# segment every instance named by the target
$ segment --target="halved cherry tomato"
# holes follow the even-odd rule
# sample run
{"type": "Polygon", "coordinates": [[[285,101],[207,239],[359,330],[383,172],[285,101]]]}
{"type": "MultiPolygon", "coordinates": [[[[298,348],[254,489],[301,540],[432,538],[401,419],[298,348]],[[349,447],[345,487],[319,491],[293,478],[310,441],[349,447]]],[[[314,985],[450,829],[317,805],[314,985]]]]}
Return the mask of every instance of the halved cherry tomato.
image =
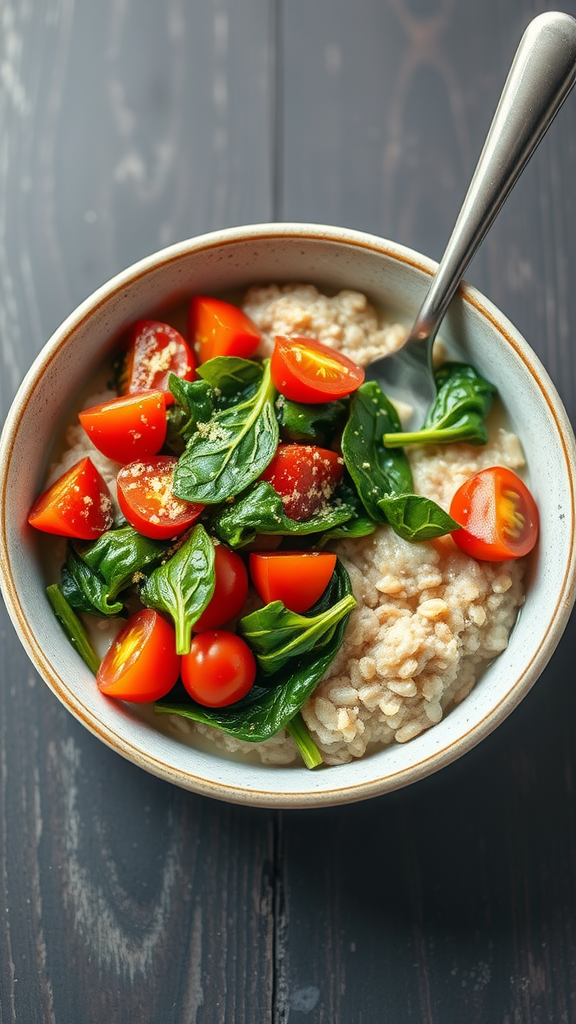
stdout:
{"type": "Polygon", "coordinates": [[[234,356],[246,358],[253,356],[261,339],[261,333],[254,323],[238,308],[222,300],[196,295],[191,302],[189,312],[189,336],[199,362],[203,363],[217,356],[234,356]]]}
{"type": "Polygon", "coordinates": [[[155,455],[162,447],[166,434],[166,406],[164,392],[157,390],[134,395],[123,396],[79,412],[79,420],[88,436],[97,449],[108,458],[123,464],[151,455],[155,455]]]}
{"type": "Polygon", "coordinates": [[[336,555],[328,552],[287,552],[269,554],[251,553],[249,557],[250,576],[259,595],[266,603],[280,599],[289,610],[299,613],[307,612],[321,596],[328,585],[336,564],[336,555]]]}
{"type": "Polygon", "coordinates": [[[100,665],[97,674],[97,682],[101,691],[109,696],[136,703],[155,701],[166,695],[171,690],[179,676],[181,658],[176,654],[174,629],[162,616],[152,609],[144,609],[131,616],[115,639],[100,665]]]}
{"type": "Polygon", "coordinates": [[[245,602],[248,590],[248,576],[246,568],[240,556],[223,545],[218,543],[215,548],[215,587],[213,595],[209,603],[193,627],[194,632],[213,630],[234,618],[241,610],[245,602]]]}
{"type": "Polygon", "coordinates": [[[363,383],[365,375],[363,369],[342,353],[316,340],[307,338],[289,338],[277,335],[271,361],[271,373],[274,384],[280,393],[292,401],[303,403],[325,403],[347,395],[355,390],[363,383]]]}
{"type": "Polygon", "coordinates": [[[282,498],[286,515],[293,520],[305,521],[322,509],[331,496],[343,474],[343,459],[333,451],[310,445],[288,444],[280,444],[274,457],[260,478],[268,481],[282,498]]]}
{"type": "Polygon", "coordinates": [[[186,690],[193,699],[204,706],[211,707],[223,707],[236,702],[246,695],[252,687],[256,676],[256,663],[252,651],[242,638],[230,632],[214,630],[200,633],[193,638],[189,653],[182,657],[181,668],[182,681],[186,690]]]}
{"type": "Polygon", "coordinates": [[[54,482],[37,500],[33,506],[28,518],[30,524],[43,532],[85,540],[95,540],[113,525],[112,501],[108,487],[89,457],[84,457],[54,482]]]}
{"type": "Polygon", "coordinates": [[[172,373],[183,379],[192,380],[195,370],[195,360],[192,351],[180,333],[168,324],[152,320],[139,320],[132,325],[128,337],[128,346],[119,388],[121,394],[135,394],[149,390],[162,390],[167,404],[172,404],[174,400],[168,386],[168,376],[172,373]]]}
{"type": "Polygon", "coordinates": [[[535,501],[527,487],[517,475],[507,468],[498,466],[481,471],[469,479],[455,494],[450,507],[450,515],[464,527],[451,533],[455,543],[465,552],[480,560],[493,561],[504,561],[524,556],[535,546],[539,530],[539,516],[535,501]]]}
{"type": "Polygon", "coordinates": [[[174,472],[178,460],[171,456],[157,456],[151,458],[132,462],[120,470],[117,477],[118,502],[125,517],[138,532],[153,539],[169,539],[183,533],[203,511],[205,505],[180,499],[173,494],[172,487],[174,472]]]}

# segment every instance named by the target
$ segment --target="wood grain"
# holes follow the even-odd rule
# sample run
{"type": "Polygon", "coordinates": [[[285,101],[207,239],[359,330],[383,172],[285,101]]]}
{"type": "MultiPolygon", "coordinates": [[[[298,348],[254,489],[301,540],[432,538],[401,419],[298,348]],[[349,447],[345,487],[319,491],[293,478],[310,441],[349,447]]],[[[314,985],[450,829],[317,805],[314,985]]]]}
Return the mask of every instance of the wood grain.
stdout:
{"type": "MultiPolygon", "coordinates": [[[[2,608],[0,693],[0,1024],[253,1024],[365,1024],[456,1021],[533,1024],[576,1020],[576,907],[574,619],[542,679],[509,720],[467,757],[411,788],[361,805],[313,812],[267,812],[223,805],[175,789],[127,764],[90,735],[61,707],[33,671],[2,608]]],[[[23,375],[49,334],[79,301],[116,271],[157,248],[191,234],[234,223],[289,218],[343,224],[384,234],[439,258],[465,190],[515,47],[530,17],[554,5],[533,0],[357,0],[99,0],[0,0],[0,398],[3,417],[23,375]]],[[[576,413],[575,299],[576,101],[573,96],[559,116],[467,275],[523,330],[549,370],[574,420],[576,413]]]]}

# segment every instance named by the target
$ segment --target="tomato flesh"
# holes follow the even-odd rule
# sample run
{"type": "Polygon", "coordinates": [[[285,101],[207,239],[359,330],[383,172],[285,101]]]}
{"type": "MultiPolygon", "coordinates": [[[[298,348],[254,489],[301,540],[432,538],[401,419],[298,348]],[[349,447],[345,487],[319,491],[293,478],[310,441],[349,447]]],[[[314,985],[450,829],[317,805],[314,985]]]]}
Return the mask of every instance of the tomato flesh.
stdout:
{"type": "Polygon", "coordinates": [[[86,540],[95,540],[111,527],[113,522],[112,500],[107,485],[89,457],[85,457],[58,478],[35,502],[28,517],[28,522],[37,529],[52,534],[86,540]]]}
{"type": "Polygon", "coordinates": [[[242,558],[235,552],[219,543],[215,548],[215,562],[214,566],[215,580],[215,587],[213,595],[200,617],[193,626],[194,632],[216,629],[237,616],[242,609],[245,602],[248,590],[248,574],[242,558]]]}
{"type": "Polygon", "coordinates": [[[166,323],[152,320],[138,320],[132,326],[129,333],[125,372],[120,388],[122,394],[137,394],[143,391],[158,390],[164,392],[166,404],[172,404],[174,400],[168,385],[169,374],[173,373],[183,379],[192,380],[195,370],[195,360],[192,350],[179,332],[166,323]]]}
{"type": "Polygon", "coordinates": [[[260,478],[269,482],[282,498],[286,515],[295,521],[305,521],[320,511],[329,500],[343,474],[343,459],[334,452],[316,446],[292,444],[279,444],[276,454],[260,478]]]}
{"type": "Polygon", "coordinates": [[[144,609],[131,616],[115,639],[100,665],[97,674],[97,682],[101,692],[109,696],[128,701],[138,703],[158,700],[170,691],[178,678],[180,669],[180,657],[176,654],[174,628],[153,609],[144,609]]]}
{"type": "Polygon", "coordinates": [[[277,336],[271,360],[271,373],[274,384],[280,393],[292,401],[303,403],[325,403],[352,393],[363,383],[365,375],[363,369],[342,353],[314,339],[277,336]]]}
{"type": "Polygon", "coordinates": [[[205,506],[199,503],[189,502],[174,495],[172,487],[175,468],[178,460],[171,456],[157,456],[151,458],[132,462],[120,470],[117,477],[118,502],[125,517],[138,532],[153,539],[168,539],[181,535],[198,518],[205,506]]]}
{"type": "Polygon", "coordinates": [[[450,514],[463,528],[451,533],[455,543],[465,552],[480,560],[493,561],[503,561],[521,557],[529,553],[535,545],[539,530],[539,518],[537,506],[528,488],[516,474],[504,467],[491,467],[474,475],[455,494],[451,504],[450,514]]]}
{"type": "Polygon", "coordinates": [[[252,687],[256,677],[256,663],[253,653],[244,640],[233,633],[221,630],[213,630],[200,633],[193,638],[189,653],[182,657],[181,674],[183,684],[190,696],[201,705],[209,707],[224,707],[236,702],[246,695],[252,687]]]}
{"type": "Polygon", "coordinates": [[[261,333],[253,322],[238,308],[222,300],[203,296],[195,296],[191,302],[189,312],[189,336],[199,362],[202,363],[218,356],[235,356],[245,358],[252,358],[261,340],[261,333]]]}
{"type": "Polygon", "coordinates": [[[114,461],[125,464],[150,455],[154,455],[162,448],[166,435],[166,406],[164,392],[156,390],[135,395],[123,396],[79,412],[79,419],[87,435],[98,450],[108,458],[114,461]]]}
{"type": "Polygon", "coordinates": [[[307,612],[322,595],[327,586],[334,571],[337,556],[330,552],[278,552],[273,554],[251,553],[249,557],[250,576],[259,595],[266,603],[279,600],[290,610],[299,613],[307,612]]]}

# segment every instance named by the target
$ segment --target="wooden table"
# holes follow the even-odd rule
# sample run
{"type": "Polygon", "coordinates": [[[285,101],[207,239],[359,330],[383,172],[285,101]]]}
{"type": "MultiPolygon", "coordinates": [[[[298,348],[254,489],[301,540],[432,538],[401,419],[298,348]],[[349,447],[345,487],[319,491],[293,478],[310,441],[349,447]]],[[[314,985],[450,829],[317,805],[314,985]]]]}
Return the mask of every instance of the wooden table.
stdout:
{"type": "MultiPolygon", "coordinates": [[[[122,760],[77,724],[35,674],[3,610],[0,703],[0,1022],[23,1024],[382,1024],[388,1022],[527,1024],[576,1021],[576,689],[574,675],[574,619],[543,677],[507,722],[465,758],[409,789],[358,805],[313,812],[255,810],[221,804],[171,787],[122,760]]],[[[0,386],[3,417],[32,358],[75,305],[115,272],[161,246],[219,226],[271,220],[307,220],[367,229],[439,258],[465,190],[515,47],[530,17],[555,5],[535,0],[194,0],[0,0],[0,386]]],[[[576,410],[576,96],[570,97],[467,275],[516,323],[548,368],[571,415],[576,410]]],[[[576,0],[565,0],[564,8],[576,15],[576,0]]]]}

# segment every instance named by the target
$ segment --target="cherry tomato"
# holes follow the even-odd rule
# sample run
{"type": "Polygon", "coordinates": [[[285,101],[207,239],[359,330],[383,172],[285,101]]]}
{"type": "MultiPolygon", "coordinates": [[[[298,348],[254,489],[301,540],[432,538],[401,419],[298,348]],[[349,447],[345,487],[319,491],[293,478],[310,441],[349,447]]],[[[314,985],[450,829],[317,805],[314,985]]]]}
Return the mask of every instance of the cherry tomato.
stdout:
{"type": "Polygon", "coordinates": [[[305,521],[322,509],[331,496],[343,474],[343,458],[329,450],[310,445],[288,444],[280,444],[274,457],[262,475],[262,479],[268,481],[282,498],[286,515],[293,520],[305,521]]]}
{"type": "Polygon", "coordinates": [[[207,630],[213,630],[234,618],[241,610],[245,602],[248,590],[248,576],[246,568],[240,556],[220,543],[215,548],[215,588],[212,598],[200,617],[192,627],[195,632],[207,630]]]}
{"type": "Polygon", "coordinates": [[[169,539],[183,533],[203,511],[205,505],[180,499],[173,494],[172,485],[177,459],[171,456],[157,456],[152,458],[132,462],[120,470],[117,477],[118,502],[125,517],[138,532],[153,539],[169,539]]]}
{"type": "Polygon", "coordinates": [[[223,707],[236,702],[246,695],[252,687],[256,676],[256,663],[252,651],[243,639],[230,632],[213,630],[200,633],[193,638],[189,653],[182,657],[181,668],[181,675],[184,686],[191,697],[200,704],[209,707],[223,707]]]}
{"type": "Polygon", "coordinates": [[[149,390],[162,390],[167,404],[172,404],[174,400],[168,386],[168,379],[171,372],[184,379],[192,380],[195,370],[195,360],[192,351],[180,333],[168,324],[152,320],[138,320],[132,326],[129,333],[125,365],[119,388],[121,394],[135,394],[149,390]]]}
{"type": "Polygon", "coordinates": [[[175,632],[171,625],[153,609],[144,609],[131,616],[115,639],[100,665],[97,674],[97,682],[101,691],[109,696],[136,703],[155,701],[166,695],[171,690],[178,678],[180,669],[180,659],[175,650],[175,632]]]}
{"type": "Polygon", "coordinates": [[[321,596],[328,585],[336,564],[336,554],[312,551],[310,552],[278,552],[273,554],[253,553],[249,556],[250,576],[259,595],[266,603],[280,599],[289,610],[299,613],[307,612],[321,596]]]}
{"type": "Polygon", "coordinates": [[[303,403],[325,403],[347,395],[355,390],[363,383],[365,375],[363,369],[342,353],[314,339],[302,338],[290,338],[277,336],[271,360],[271,374],[274,383],[279,392],[292,401],[303,403]]]}
{"type": "Polygon", "coordinates": [[[28,518],[30,524],[43,532],[85,540],[94,540],[111,527],[113,522],[112,501],[107,485],[89,457],[84,457],[54,482],[37,500],[33,506],[28,518]]]}
{"type": "Polygon", "coordinates": [[[217,356],[234,356],[248,358],[253,356],[261,338],[260,332],[254,323],[238,308],[222,300],[201,296],[196,296],[192,299],[189,311],[189,336],[199,362],[203,363],[217,356]]]}
{"type": "Polygon", "coordinates": [[[481,471],[460,487],[452,499],[450,514],[463,528],[452,533],[455,543],[465,552],[480,560],[493,561],[502,561],[525,556],[534,546],[538,537],[539,519],[537,507],[531,494],[521,479],[509,469],[497,466],[481,471]]]}
{"type": "Polygon", "coordinates": [[[97,449],[108,458],[123,464],[157,453],[163,445],[166,434],[166,406],[164,392],[156,390],[134,395],[123,396],[79,412],[79,419],[88,436],[97,449]]]}

